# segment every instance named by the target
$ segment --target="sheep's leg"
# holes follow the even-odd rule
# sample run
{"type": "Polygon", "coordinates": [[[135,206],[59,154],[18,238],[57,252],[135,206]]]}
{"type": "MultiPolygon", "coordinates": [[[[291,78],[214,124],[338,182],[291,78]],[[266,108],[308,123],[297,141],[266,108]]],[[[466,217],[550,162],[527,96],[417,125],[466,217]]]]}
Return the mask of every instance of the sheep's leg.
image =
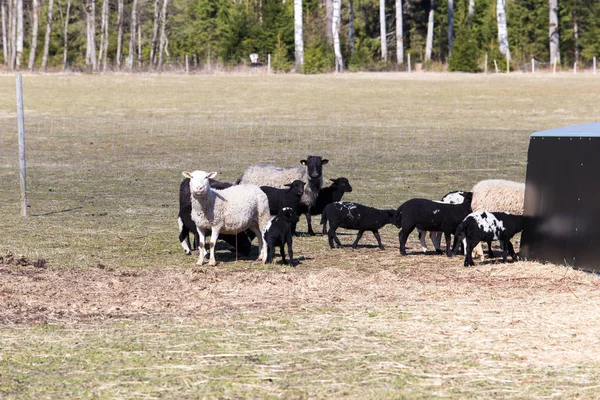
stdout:
{"type": "Polygon", "coordinates": [[[184,225],[181,219],[182,218],[178,218],[179,230],[179,239],[180,243],[184,250],[185,254],[190,255],[192,252],[190,248],[190,244],[189,237],[190,230],[184,225]]]}
{"type": "Polygon", "coordinates": [[[482,245],[483,244],[479,243],[473,248],[474,254],[478,259],[479,257],[483,258],[483,252],[482,245]]]}
{"type": "Polygon", "coordinates": [[[284,241],[283,240],[280,246],[280,255],[284,264],[287,264],[287,261],[285,255],[285,246],[286,242],[284,241]]]}
{"type": "Polygon", "coordinates": [[[494,258],[494,254],[492,250],[492,247],[491,240],[489,241],[487,241],[488,250],[488,254],[489,258],[494,258]]]}
{"type": "Polygon", "coordinates": [[[216,265],[215,252],[215,247],[219,234],[219,228],[213,227],[211,233],[211,239],[209,244],[210,252],[209,265],[213,266],[216,265]]]}
{"type": "Polygon", "coordinates": [[[352,248],[355,249],[357,248],[358,243],[362,236],[364,232],[363,230],[359,230],[357,234],[357,236],[353,244],[352,243],[352,248]]]}
{"type": "Polygon", "coordinates": [[[259,251],[259,258],[262,259],[263,263],[266,263],[267,257],[268,256],[266,243],[265,245],[260,229],[257,224],[256,224],[248,228],[256,235],[258,243],[259,251]]]}
{"type": "Polygon", "coordinates": [[[442,235],[441,232],[430,232],[430,238],[435,249],[438,253],[441,253],[441,239],[442,235]]]}
{"type": "Polygon", "coordinates": [[[403,255],[407,255],[406,248],[406,243],[408,238],[410,234],[414,230],[414,226],[409,229],[401,229],[398,235],[399,239],[400,249],[400,253],[403,255]]]}
{"type": "Polygon", "coordinates": [[[422,249],[423,252],[426,253],[428,249],[427,250],[427,246],[425,238],[426,235],[426,231],[419,229],[417,229],[418,233],[418,235],[422,249]]]}
{"type": "Polygon", "coordinates": [[[446,253],[447,257],[452,257],[453,255],[452,250],[451,252],[452,244],[451,246],[452,240],[452,234],[449,232],[444,232],[445,239],[446,243],[446,253]]]}
{"type": "Polygon", "coordinates": [[[514,248],[510,240],[511,239],[507,239],[507,241],[509,249],[508,248],[509,253],[513,259],[513,261],[517,261],[518,258],[516,252],[515,254],[514,248]]]}
{"type": "Polygon", "coordinates": [[[338,238],[336,234],[336,232],[337,226],[333,224],[330,223],[328,234],[328,239],[330,247],[332,250],[334,247],[334,240],[339,247],[342,247],[341,243],[338,238]]]}
{"type": "Polygon", "coordinates": [[[464,264],[465,267],[470,266],[474,266],[474,264],[472,256],[473,249],[477,243],[473,243],[471,240],[467,240],[466,243],[465,249],[466,249],[464,264]]]}
{"type": "Polygon", "coordinates": [[[378,231],[379,230],[375,230],[373,231],[372,231],[378,243],[378,247],[382,250],[384,250],[384,247],[382,243],[380,235],[378,231]]]}
{"type": "MultiPolygon", "coordinates": [[[[294,266],[295,265],[293,257],[292,240],[291,234],[290,237],[289,235],[286,242],[287,244],[287,246],[289,258],[289,264],[290,266],[294,266]]],[[[282,258],[283,256],[283,251],[282,253],[282,258]]]]}
{"type": "Polygon", "coordinates": [[[315,232],[313,230],[311,223],[311,217],[310,212],[306,212],[308,213],[305,213],[308,229],[308,234],[311,236],[315,236],[315,232]]]}
{"type": "Polygon", "coordinates": [[[198,250],[199,248],[199,256],[198,260],[196,264],[199,265],[203,265],[206,254],[205,245],[205,238],[206,236],[204,231],[200,230],[198,230],[199,238],[199,245],[198,250]]]}

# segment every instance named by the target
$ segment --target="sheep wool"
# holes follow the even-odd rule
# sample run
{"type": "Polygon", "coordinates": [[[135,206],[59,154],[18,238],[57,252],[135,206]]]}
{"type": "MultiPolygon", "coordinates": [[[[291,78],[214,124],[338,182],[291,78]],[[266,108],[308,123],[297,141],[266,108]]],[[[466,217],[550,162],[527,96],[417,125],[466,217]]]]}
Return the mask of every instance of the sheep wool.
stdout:
{"type": "Polygon", "coordinates": [[[523,215],[524,209],[524,202],[525,184],[512,181],[497,179],[483,180],[474,185],[472,190],[473,196],[471,205],[473,212],[481,211],[502,212],[518,215],[523,215]]]}

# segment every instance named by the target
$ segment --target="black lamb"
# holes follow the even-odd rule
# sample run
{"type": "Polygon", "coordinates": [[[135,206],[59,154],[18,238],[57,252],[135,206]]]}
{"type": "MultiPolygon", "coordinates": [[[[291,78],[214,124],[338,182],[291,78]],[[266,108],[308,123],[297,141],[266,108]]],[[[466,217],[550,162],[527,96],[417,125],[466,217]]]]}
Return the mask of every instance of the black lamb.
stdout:
{"type": "Polygon", "coordinates": [[[337,227],[358,230],[357,238],[352,245],[352,248],[357,248],[358,243],[365,231],[372,231],[377,241],[380,249],[384,250],[378,230],[387,224],[392,223],[395,212],[394,210],[382,210],[351,202],[335,202],[326,206],[323,212],[321,220],[321,224],[323,224],[323,235],[327,232],[330,248],[334,248],[334,240],[339,247],[342,246],[336,234],[337,227]],[[329,231],[326,230],[326,225],[329,221],[329,231]]]}
{"type": "Polygon", "coordinates": [[[264,263],[272,263],[274,258],[275,247],[280,246],[280,252],[283,262],[287,264],[285,256],[284,246],[287,245],[289,257],[289,264],[294,267],[295,263],[293,257],[291,225],[297,223],[299,218],[293,209],[289,207],[284,207],[279,211],[277,215],[268,222],[263,229],[263,233],[264,245],[267,246],[267,257],[264,263]]]}
{"type": "Polygon", "coordinates": [[[333,183],[329,186],[321,189],[318,195],[315,203],[310,209],[301,203],[300,213],[306,215],[308,230],[308,235],[315,236],[311,223],[311,215],[321,215],[328,204],[340,201],[345,193],[352,192],[352,188],[347,178],[343,177],[340,177],[336,179],[330,179],[333,183]]]}

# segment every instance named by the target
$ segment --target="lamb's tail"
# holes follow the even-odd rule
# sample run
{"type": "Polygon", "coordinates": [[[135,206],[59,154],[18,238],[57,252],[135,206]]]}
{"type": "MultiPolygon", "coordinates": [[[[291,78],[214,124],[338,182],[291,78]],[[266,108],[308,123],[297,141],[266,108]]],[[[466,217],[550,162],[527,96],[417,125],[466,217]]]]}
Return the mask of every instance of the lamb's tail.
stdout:
{"type": "Polygon", "coordinates": [[[326,228],[327,224],[327,220],[326,209],[325,209],[322,214],[321,217],[320,224],[323,225],[323,235],[327,234],[327,230],[326,228]]]}
{"type": "Polygon", "coordinates": [[[454,245],[452,250],[454,254],[457,254],[460,242],[462,241],[462,237],[467,225],[467,219],[465,218],[459,225],[456,230],[454,234],[455,238],[454,239],[454,245]]]}
{"type": "Polygon", "coordinates": [[[397,228],[401,228],[402,222],[402,213],[403,205],[401,205],[395,212],[394,215],[392,224],[393,223],[397,228]]]}

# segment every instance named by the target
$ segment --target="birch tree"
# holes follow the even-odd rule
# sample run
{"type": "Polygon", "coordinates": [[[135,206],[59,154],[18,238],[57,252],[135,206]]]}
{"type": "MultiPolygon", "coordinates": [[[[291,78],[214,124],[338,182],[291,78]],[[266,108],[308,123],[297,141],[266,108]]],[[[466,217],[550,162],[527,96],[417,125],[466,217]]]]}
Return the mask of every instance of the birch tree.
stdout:
{"type": "Polygon", "coordinates": [[[37,47],[37,42],[39,23],[39,7],[38,0],[32,0],[32,16],[31,37],[30,52],[29,57],[28,68],[30,71],[33,70],[35,59],[37,47]]]}
{"type": "Polygon", "coordinates": [[[549,0],[549,39],[550,61],[552,63],[556,62],[560,62],[559,40],[558,19],[558,0],[549,0]]]}
{"type": "Polygon", "coordinates": [[[385,10],[385,0],[380,0],[379,4],[380,28],[381,55],[383,61],[387,61],[387,39],[386,41],[387,35],[386,31],[385,10]]]}
{"type": "Polygon", "coordinates": [[[21,59],[23,51],[24,34],[23,27],[23,0],[16,0],[16,29],[15,58],[15,62],[14,64],[18,70],[21,64],[21,59]]]}
{"type": "Polygon", "coordinates": [[[17,43],[17,0],[9,0],[9,11],[8,9],[9,18],[9,69],[14,70],[16,65],[17,43]]]}
{"type": "Polygon", "coordinates": [[[48,56],[49,50],[52,25],[53,17],[53,6],[54,0],[49,0],[48,3],[47,20],[45,36],[44,40],[44,44],[42,60],[41,66],[44,71],[47,66],[48,56]]]}
{"type": "Polygon", "coordinates": [[[158,48],[158,35],[159,21],[160,15],[159,0],[154,0],[154,9],[153,30],[153,34],[151,43],[151,47],[150,60],[153,67],[156,67],[157,58],[156,56],[158,48]]]}
{"type": "Polygon", "coordinates": [[[349,40],[350,52],[353,56],[355,49],[354,50],[355,45],[355,17],[353,0],[348,0],[349,6],[349,40]]]}
{"type": "Polygon", "coordinates": [[[124,0],[117,0],[118,8],[117,31],[117,42],[116,59],[117,69],[121,69],[122,55],[123,33],[123,20],[124,0]]]}
{"type": "Polygon", "coordinates": [[[302,0],[294,0],[294,32],[295,54],[295,69],[297,73],[301,72],[303,64],[304,45],[303,38],[303,29],[302,6],[302,0]]]}
{"type": "Polygon", "coordinates": [[[167,10],[168,0],[163,0],[161,15],[160,41],[159,48],[159,61],[158,63],[159,69],[162,69],[163,61],[163,52],[167,52],[167,43],[168,45],[166,34],[166,26],[167,10]]]}
{"type": "Polygon", "coordinates": [[[499,49],[502,54],[505,55],[509,54],[509,50],[508,35],[507,26],[506,13],[505,0],[497,0],[496,9],[498,33],[498,37],[499,49]]]}
{"type": "Polygon", "coordinates": [[[99,49],[98,62],[100,63],[102,72],[106,70],[107,60],[108,39],[109,9],[109,0],[103,0],[102,4],[101,21],[100,48],[99,49]]]}
{"type": "Polygon", "coordinates": [[[448,52],[451,53],[453,47],[454,31],[454,15],[453,0],[448,0],[448,52]]]}
{"type": "Polygon", "coordinates": [[[63,42],[64,47],[63,52],[63,70],[66,70],[67,66],[68,54],[68,28],[70,15],[71,1],[72,0],[68,0],[67,5],[63,31],[63,38],[64,44],[63,42]]]}
{"type": "Polygon", "coordinates": [[[573,26],[574,52],[574,58],[576,63],[579,63],[580,58],[579,45],[579,31],[578,27],[577,8],[577,2],[578,1],[574,0],[573,4],[572,13],[573,26]]]}
{"type": "Polygon", "coordinates": [[[8,64],[8,50],[7,45],[8,47],[7,32],[7,19],[6,21],[7,16],[6,3],[7,0],[0,0],[0,9],[1,25],[2,43],[3,55],[4,65],[8,64]]]}
{"type": "Polygon", "coordinates": [[[334,0],[325,0],[326,15],[325,32],[326,39],[328,44],[331,45],[334,43],[334,36],[335,34],[332,27],[333,23],[334,5],[334,0]]]}
{"type": "Polygon", "coordinates": [[[398,65],[403,64],[404,58],[403,33],[403,19],[402,0],[395,0],[396,22],[396,56],[398,65]]]}
{"type": "Polygon", "coordinates": [[[335,59],[336,72],[340,73],[344,71],[344,66],[340,43],[339,33],[339,29],[341,13],[341,0],[333,0],[332,30],[332,34],[333,38],[335,59]]]}
{"type": "Polygon", "coordinates": [[[434,21],[434,7],[435,5],[434,0],[430,0],[430,8],[428,20],[427,32],[426,45],[425,60],[430,62],[431,58],[433,45],[434,21]]]}
{"type": "Polygon", "coordinates": [[[469,0],[468,13],[468,17],[469,25],[471,22],[474,14],[475,4],[475,0],[469,0]]]}
{"type": "Polygon", "coordinates": [[[97,67],[96,49],[95,26],[95,0],[86,0],[85,8],[86,14],[86,30],[87,34],[86,51],[86,65],[91,65],[94,72],[97,67]]]}
{"type": "Polygon", "coordinates": [[[129,46],[129,51],[127,60],[128,68],[132,72],[135,59],[136,42],[137,26],[137,0],[133,0],[132,6],[131,17],[130,37],[129,46]]]}

